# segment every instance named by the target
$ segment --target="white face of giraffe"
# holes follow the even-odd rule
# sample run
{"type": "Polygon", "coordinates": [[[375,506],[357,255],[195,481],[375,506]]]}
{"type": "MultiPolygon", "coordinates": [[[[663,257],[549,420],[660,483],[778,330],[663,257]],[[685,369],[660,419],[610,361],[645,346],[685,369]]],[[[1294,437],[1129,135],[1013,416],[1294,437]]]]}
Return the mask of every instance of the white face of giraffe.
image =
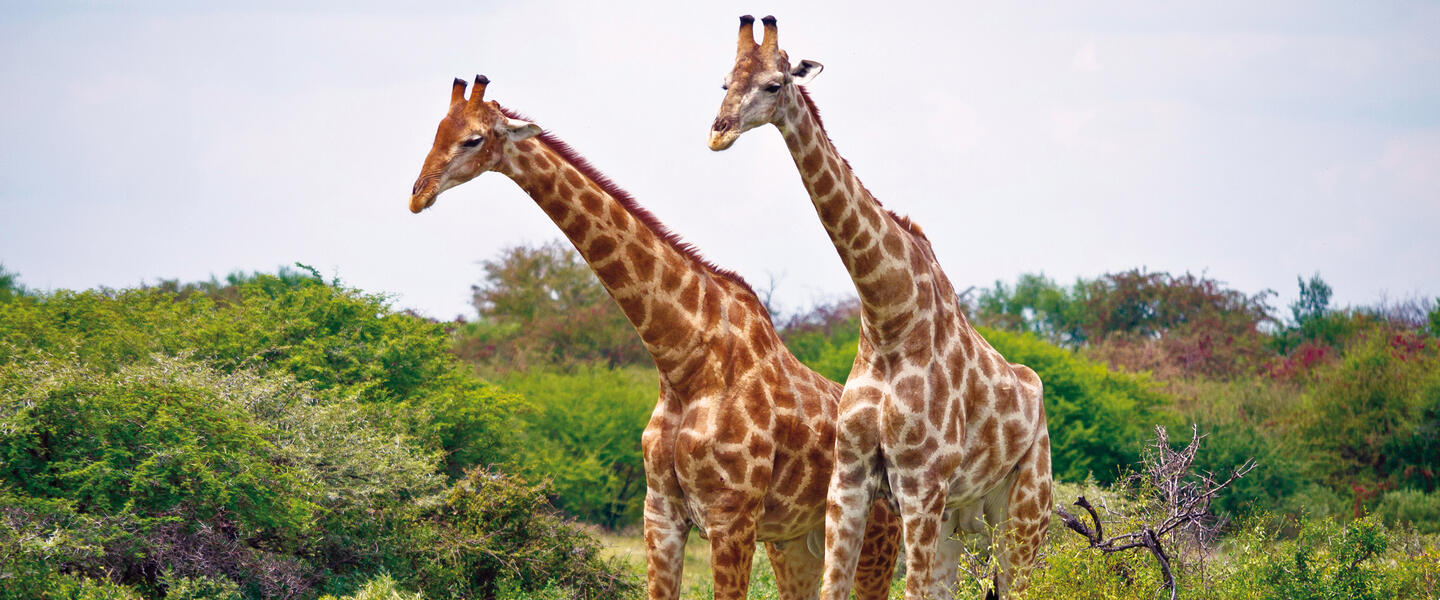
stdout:
{"type": "Polygon", "coordinates": [[[777,123],[784,117],[783,104],[790,93],[789,86],[806,84],[824,68],[819,62],[804,60],[791,69],[787,55],[778,49],[775,19],[769,16],[764,19],[764,41],[758,45],[753,41],[753,17],[742,17],[735,65],[721,84],[726,93],[709,135],[709,148],[715,151],[726,150],[744,132],[767,123],[777,123]]]}
{"type": "Polygon", "coordinates": [[[494,170],[505,154],[506,146],[539,134],[542,130],[532,123],[506,116],[495,102],[484,102],[483,96],[488,80],[478,75],[469,101],[464,98],[466,83],[458,78],[453,83],[450,108],[438,127],[435,140],[412,190],[409,209],[416,214],[432,205],[441,192],[466,182],[486,171],[494,170]]]}

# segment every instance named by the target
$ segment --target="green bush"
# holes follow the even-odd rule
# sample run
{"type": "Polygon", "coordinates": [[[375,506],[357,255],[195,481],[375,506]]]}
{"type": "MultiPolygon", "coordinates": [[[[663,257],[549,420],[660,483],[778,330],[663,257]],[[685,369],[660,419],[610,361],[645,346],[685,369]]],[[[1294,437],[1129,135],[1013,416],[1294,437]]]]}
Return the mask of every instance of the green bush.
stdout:
{"type": "Polygon", "coordinates": [[[454,484],[449,490],[427,502],[416,524],[405,531],[406,538],[388,568],[408,588],[420,590],[429,597],[493,598],[499,591],[499,582],[509,580],[510,590],[534,593],[553,584],[570,590],[573,598],[625,598],[638,594],[640,583],[618,562],[602,560],[598,542],[551,509],[545,498],[548,490],[545,484],[531,484],[516,477],[476,468],[454,484]]]}
{"type": "Polygon", "coordinates": [[[1091,474],[1102,482],[1114,482],[1121,468],[1137,462],[1142,448],[1156,424],[1171,425],[1177,420],[1168,407],[1170,401],[1148,377],[1118,372],[1031,335],[983,328],[977,328],[989,343],[1009,361],[1024,364],[1037,372],[1044,386],[1044,398],[1052,446],[1052,469],[1056,478],[1079,482],[1091,474]]]}
{"type": "Polygon", "coordinates": [[[319,600],[426,600],[422,593],[406,593],[387,572],[368,581],[352,594],[341,597],[330,595],[323,595],[319,600]]]}
{"type": "Polygon", "coordinates": [[[639,438],[653,411],[658,393],[656,371],[634,367],[614,370],[594,365],[577,367],[566,372],[532,370],[506,375],[499,384],[523,397],[529,409],[520,416],[525,425],[519,439],[519,460],[531,477],[551,479],[559,508],[571,515],[611,529],[639,523],[645,491],[645,474],[639,438]]]}
{"type": "Polygon", "coordinates": [[[290,375],[321,392],[353,397],[434,450],[444,450],[449,474],[457,475],[468,466],[501,462],[508,454],[514,398],[479,379],[449,353],[449,338],[439,324],[391,310],[385,297],[326,283],[318,279],[284,272],[276,275],[235,276],[229,286],[174,286],[114,291],[57,292],[0,304],[0,363],[70,356],[91,370],[112,371],[126,365],[149,362],[152,356],[186,356],[227,372],[242,369],[290,375]]]}
{"type": "Polygon", "coordinates": [[[413,500],[435,492],[441,485],[437,457],[372,422],[355,399],[318,392],[288,377],[241,372],[226,374],[190,361],[157,357],[152,363],[126,367],[111,375],[58,359],[4,367],[0,373],[0,514],[14,550],[6,553],[6,568],[17,570],[25,581],[42,581],[60,571],[112,577],[153,590],[162,585],[152,564],[164,566],[174,578],[221,577],[237,582],[250,597],[284,596],[305,591],[320,573],[378,564],[413,500]]]}
{"type": "Polygon", "coordinates": [[[165,590],[165,600],[242,600],[242,596],[238,585],[234,582],[226,579],[201,576],[197,577],[179,577],[167,572],[160,580],[165,590]]]}
{"type": "Polygon", "coordinates": [[[1400,526],[1407,525],[1415,528],[1418,532],[1430,534],[1440,533],[1440,492],[1427,493],[1416,490],[1395,490],[1384,494],[1373,513],[1391,526],[1400,526]]]}
{"type": "Polygon", "coordinates": [[[1435,439],[1440,409],[1440,350],[1431,338],[1376,327],[1359,336],[1337,364],[1317,372],[1315,382],[1307,394],[1305,410],[1300,413],[1301,433],[1322,457],[1316,462],[1329,466],[1326,481],[1335,488],[1376,487],[1395,476],[1405,476],[1407,471],[1423,488],[1428,473],[1429,486],[1434,486],[1434,449],[1440,449],[1440,440],[1435,439]]]}

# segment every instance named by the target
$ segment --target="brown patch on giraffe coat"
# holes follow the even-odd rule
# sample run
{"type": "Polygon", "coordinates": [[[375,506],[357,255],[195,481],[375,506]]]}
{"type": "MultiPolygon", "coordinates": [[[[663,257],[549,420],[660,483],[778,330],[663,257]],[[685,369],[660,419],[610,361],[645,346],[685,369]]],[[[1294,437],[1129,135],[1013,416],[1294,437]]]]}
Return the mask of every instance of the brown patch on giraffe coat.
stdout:
{"type": "Polygon", "coordinates": [[[819,167],[823,159],[822,152],[818,149],[812,149],[802,160],[802,168],[805,173],[814,173],[819,167]]]}
{"type": "Polygon", "coordinates": [[[894,383],[894,392],[897,397],[911,414],[919,414],[925,411],[925,382],[923,378],[917,375],[902,378],[894,383]]]}
{"type": "Polygon", "coordinates": [[[834,189],[834,180],[829,171],[823,171],[813,186],[814,193],[819,196],[827,196],[834,189]]]}
{"type": "MultiPolygon", "coordinates": [[[[812,472],[806,481],[806,485],[801,491],[798,498],[812,501],[825,498],[829,483],[829,478],[822,476],[817,472],[812,472]]],[[[812,465],[825,465],[831,462],[826,452],[818,448],[812,448],[806,454],[805,461],[812,465]]]]}
{"type": "Polygon", "coordinates": [[[688,313],[694,313],[700,306],[699,298],[700,282],[691,282],[691,284],[683,287],[677,299],[683,309],[688,313]]]}
{"type": "Polygon", "coordinates": [[[623,289],[629,286],[633,281],[630,275],[629,270],[622,261],[612,261],[599,267],[594,267],[595,272],[600,279],[606,282],[612,289],[623,289]]]}
{"type": "Polygon", "coordinates": [[[750,422],[764,429],[768,429],[771,424],[771,402],[762,392],[752,392],[746,396],[744,406],[750,422]]]}
{"type": "Polygon", "coordinates": [[[899,235],[890,235],[883,238],[883,244],[886,251],[890,255],[897,258],[901,258],[906,256],[906,249],[904,241],[899,235]]]}
{"type": "Polygon", "coordinates": [[[577,171],[567,169],[564,173],[564,182],[574,189],[582,189],[583,183],[581,178],[577,171]]]}
{"type": "Polygon", "coordinates": [[[683,271],[678,271],[674,269],[660,269],[661,288],[667,291],[674,291],[680,288],[684,280],[683,271]]]}
{"type": "Polygon", "coordinates": [[[648,249],[633,243],[626,246],[626,255],[636,270],[637,276],[643,279],[647,279],[653,277],[656,265],[656,257],[648,249]]]}
{"type": "Polygon", "coordinates": [[[993,357],[988,353],[982,352],[980,356],[975,360],[986,379],[994,376],[995,372],[995,366],[993,357]]]}
{"type": "Polygon", "coordinates": [[[942,427],[946,423],[950,402],[950,387],[947,375],[944,368],[940,364],[936,363],[931,365],[929,375],[926,379],[929,389],[927,394],[930,399],[929,414],[928,413],[929,423],[942,427]]]}
{"type": "Polygon", "coordinates": [[[1006,420],[1003,425],[1006,453],[1012,455],[1017,453],[1023,449],[1027,430],[1022,424],[1014,420],[1006,420]]]}
{"type": "Polygon", "coordinates": [[[616,248],[616,240],[612,237],[608,235],[600,235],[591,241],[589,248],[592,264],[597,264],[604,261],[612,255],[616,248]]]}
{"type": "Polygon", "coordinates": [[[657,344],[665,346],[674,346],[686,340],[688,328],[685,324],[685,316],[680,313],[672,303],[655,301],[651,303],[649,317],[641,336],[657,344]]]}
{"type": "Polygon", "coordinates": [[[591,191],[585,191],[579,195],[580,203],[585,212],[593,216],[599,216],[602,211],[602,200],[599,195],[591,191]]]}
{"type": "Polygon", "coordinates": [[[849,240],[858,232],[859,226],[859,217],[854,214],[854,212],[849,212],[841,221],[837,231],[839,236],[843,240],[849,240]]]}
{"type": "Polygon", "coordinates": [[[1019,403],[1018,398],[1020,391],[1011,385],[1003,384],[996,388],[996,399],[995,410],[1001,415],[1015,413],[1019,411],[1019,403]]]}

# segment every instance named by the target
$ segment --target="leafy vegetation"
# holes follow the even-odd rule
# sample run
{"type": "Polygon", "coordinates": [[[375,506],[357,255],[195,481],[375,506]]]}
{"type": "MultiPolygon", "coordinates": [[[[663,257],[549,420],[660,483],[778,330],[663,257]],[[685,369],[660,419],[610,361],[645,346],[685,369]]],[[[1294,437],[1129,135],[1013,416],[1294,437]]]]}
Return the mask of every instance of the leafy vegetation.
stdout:
{"type": "Polygon", "coordinates": [[[567,370],[535,370],[513,373],[499,379],[501,385],[525,398],[530,408],[520,416],[524,425],[517,455],[529,476],[550,479],[557,497],[556,505],[575,517],[612,529],[639,523],[645,489],[645,475],[639,437],[653,410],[658,393],[654,371],[632,367],[610,369],[593,364],[567,370]]]}
{"type": "MultiPolygon", "coordinates": [[[[599,542],[571,519],[586,521],[609,545],[634,546],[645,482],[638,439],[656,400],[655,372],[633,331],[585,264],[562,244],[512,248],[482,265],[484,277],[473,290],[478,319],[440,324],[392,309],[386,298],[327,281],[307,267],[193,283],[166,281],[136,289],[39,292],[0,267],[0,598],[335,598],[406,600],[459,597],[509,600],[630,597],[639,591],[644,561],[606,559],[599,542]]],[[[1253,456],[1261,466],[1217,497],[1211,508],[1229,524],[1208,563],[1178,562],[1176,577],[1183,596],[1226,598],[1435,597],[1440,576],[1440,485],[1440,300],[1332,307],[1332,289],[1317,275],[1299,279],[1300,295],[1282,318],[1269,304],[1271,292],[1243,293],[1205,276],[1136,270],[1060,285],[1039,274],[984,290],[968,310],[988,341],[1008,359],[1034,368],[1044,380],[1060,499],[1081,488],[1120,514],[1144,500],[1123,483],[1153,425],[1196,425],[1208,437],[1195,469],[1221,472],[1253,456]]],[[[1057,529],[1029,597],[1151,598],[1160,574],[1146,559],[1083,553],[1083,541],[1057,529]]],[[[838,382],[847,378],[860,332],[856,303],[851,299],[776,320],[786,343],[806,364],[838,382]]],[[[778,598],[772,572],[759,560],[751,597],[778,598]]],[[[688,594],[705,595],[704,559],[687,566],[688,594]]]]}
{"type": "Polygon", "coordinates": [[[559,585],[576,597],[624,597],[636,589],[633,575],[598,558],[594,541],[548,506],[549,489],[479,467],[509,464],[515,454],[517,397],[477,378],[449,352],[448,337],[439,325],[389,309],[384,299],[294,272],[231,277],[230,281],[113,291],[30,293],[0,303],[0,575],[0,598],[165,597],[307,598],[322,592],[346,594],[383,572],[404,588],[436,597],[492,597],[502,576],[521,592],[559,585]]]}

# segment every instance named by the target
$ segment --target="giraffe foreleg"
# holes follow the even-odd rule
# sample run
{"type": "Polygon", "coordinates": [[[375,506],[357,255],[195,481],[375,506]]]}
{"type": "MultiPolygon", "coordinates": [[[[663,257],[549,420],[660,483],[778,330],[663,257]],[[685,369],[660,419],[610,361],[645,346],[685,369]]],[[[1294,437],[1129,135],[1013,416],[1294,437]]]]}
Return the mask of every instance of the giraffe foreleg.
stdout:
{"type": "Polygon", "coordinates": [[[756,540],[756,518],[759,506],[758,500],[750,501],[737,499],[733,501],[723,501],[714,503],[707,519],[707,526],[711,549],[711,561],[715,600],[743,600],[747,594],[756,540]]]}
{"type": "Polygon", "coordinates": [[[905,590],[905,600],[935,599],[934,593],[940,573],[937,556],[942,533],[944,503],[947,489],[936,482],[923,482],[910,489],[892,490],[898,501],[901,513],[906,547],[906,559],[907,575],[905,590]]]}
{"type": "Polygon", "coordinates": [[[964,550],[964,534],[959,527],[964,511],[957,509],[945,510],[941,523],[940,536],[937,547],[931,591],[931,597],[949,600],[954,597],[958,579],[960,557],[964,550]]]}
{"type": "Polygon", "coordinates": [[[680,597],[683,566],[684,547],[689,529],[681,511],[674,503],[653,489],[647,489],[644,507],[644,535],[646,546],[648,598],[652,600],[676,600],[680,597]]]}
{"type": "Polygon", "coordinates": [[[882,600],[888,597],[891,582],[893,577],[902,536],[902,529],[899,517],[891,508],[888,499],[878,499],[873,502],[867,523],[864,540],[855,574],[855,595],[860,600],[882,600]]]}
{"type": "Polygon", "coordinates": [[[854,583],[863,543],[866,522],[880,482],[879,449],[878,439],[874,432],[876,410],[871,407],[841,417],[835,444],[836,462],[828,489],[825,534],[825,571],[821,597],[826,600],[848,600],[854,583]]]}
{"type": "Polygon", "coordinates": [[[998,598],[1008,598],[1023,592],[1028,585],[1030,572],[1047,535],[1052,509],[1052,482],[1048,434],[1044,431],[1021,459],[1013,479],[1005,492],[1003,513],[996,522],[1000,524],[997,545],[998,570],[995,579],[995,590],[998,598]]]}
{"type": "Polygon", "coordinates": [[[784,542],[771,542],[766,544],[766,550],[774,571],[780,600],[815,600],[819,595],[819,585],[824,567],[823,557],[812,551],[805,537],[784,542]]]}

